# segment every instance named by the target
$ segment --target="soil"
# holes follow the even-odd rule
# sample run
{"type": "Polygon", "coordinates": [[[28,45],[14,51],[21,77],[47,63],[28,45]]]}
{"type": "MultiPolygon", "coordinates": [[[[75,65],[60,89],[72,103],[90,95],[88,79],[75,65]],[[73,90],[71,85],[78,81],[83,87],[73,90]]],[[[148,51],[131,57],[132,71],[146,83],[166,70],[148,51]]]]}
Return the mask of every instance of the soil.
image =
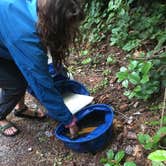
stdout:
{"type": "MultiPolygon", "coordinates": [[[[137,134],[141,132],[144,133],[152,134],[156,131],[156,126],[149,126],[146,122],[160,119],[160,110],[156,109],[152,111],[152,107],[162,102],[163,98],[163,91],[153,96],[152,99],[145,102],[133,99],[129,100],[123,94],[124,90],[116,78],[116,73],[121,66],[125,65],[125,54],[120,49],[103,45],[101,48],[96,48],[97,51],[90,55],[92,58],[96,57],[96,53],[99,52],[104,55],[97,58],[96,63],[84,65],[80,64],[84,57],[80,56],[72,56],[70,68],[75,79],[81,82],[89,89],[96,88],[91,95],[95,97],[94,102],[97,103],[104,103],[110,105],[114,108],[115,112],[112,137],[108,146],[103,150],[95,154],[85,153],[76,153],[66,147],[63,143],[53,136],[54,129],[56,128],[57,122],[47,118],[41,121],[18,118],[14,117],[12,113],[8,118],[17,125],[21,132],[16,136],[11,138],[7,138],[1,135],[0,138],[0,166],[9,166],[13,165],[20,166],[89,166],[98,166],[102,165],[100,162],[100,158],[106,156],[107,150],[112,149],[115,151],[125,150],[126,154],[125,160],[136,162],[138,166],[151,166],[146,156],[149,152],[144,150],[137,140],[137,134]],[[110,65],[106,64],[106,57],[111,53],[116,58],[116,62],[110,65]],[[100,86],[103,79],[107,77],[108,84],[104,86],[100,86]],[[112,72],[105,76],[102,74],[104,70],[108,70],[112,72]]],[[[28,94],[26,96],[26,104],[32,108],[39,104],[33,97],[28,94]]]]}

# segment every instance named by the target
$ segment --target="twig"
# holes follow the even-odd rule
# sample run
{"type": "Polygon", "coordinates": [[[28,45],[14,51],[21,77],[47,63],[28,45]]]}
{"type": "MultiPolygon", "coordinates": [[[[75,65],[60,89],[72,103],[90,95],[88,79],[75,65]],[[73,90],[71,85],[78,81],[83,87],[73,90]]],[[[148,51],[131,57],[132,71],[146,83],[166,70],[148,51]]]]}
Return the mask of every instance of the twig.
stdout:
{"type": "Polygon", "coordinates": [[[129,120],[129,118],[124,114],[119,111],[113,110],[115,112],[120,114],[124,119],[129,120]]]}
{"type": "Polygon", "coordinates": [[[166,87],[165,90],[163,103],[161,115],[160,125],[160,129],[163,125],[163,119],[165,110],[166,102],[166,87]]]}
{"type": "Polygon", "coordinates": [[[129,59],[136,60],[150,60],[157,59],[161,59],[165,58],[165,57],[157,55],[154,57],[155,56],[151,57],[147,57],[143,58],[139,57],[135,58],[131,58],[129,59]]]}
{"type": "Polygon", "coordinates": [[[137,60],[146,60],[159,59],[165,58],[165,57],[158,54],[162,51],[164,52],[165,49],[166,51],[166,46],[163,47],[159,50],[154,52],[150,57],[133,57],[128,59],[137,60]]]}

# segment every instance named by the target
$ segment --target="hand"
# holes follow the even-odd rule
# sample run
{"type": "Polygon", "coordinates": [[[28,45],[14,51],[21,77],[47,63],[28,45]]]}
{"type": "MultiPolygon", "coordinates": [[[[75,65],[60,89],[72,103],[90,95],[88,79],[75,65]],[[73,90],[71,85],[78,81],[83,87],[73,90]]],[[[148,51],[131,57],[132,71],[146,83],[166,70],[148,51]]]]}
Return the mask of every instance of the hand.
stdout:
{"type": "Polygon", "coordinates": [[[79,129],[77,125],[76,124],[70,127],[69,128],[70,134],[70,138],[74,139],[74,138],[78,137],[78,133],[79,129]]]}
{"type": "Polygon", "coordinates": [[[76,123],[77,121],[78,120],[74,117],[73,116],[72,122],[69,124],[65,126],[65,127],[69,129],[70,134],[70,138],[74,139],[74,138],[78,137],[78,133],[79,129],[76,123]]]}

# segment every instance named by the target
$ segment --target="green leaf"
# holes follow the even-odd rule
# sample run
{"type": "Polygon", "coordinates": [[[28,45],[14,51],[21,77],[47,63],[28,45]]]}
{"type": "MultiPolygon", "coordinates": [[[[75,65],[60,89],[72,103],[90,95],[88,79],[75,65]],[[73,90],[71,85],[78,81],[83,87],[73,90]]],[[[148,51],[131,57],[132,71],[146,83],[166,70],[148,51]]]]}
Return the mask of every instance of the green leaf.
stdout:
{"type": "Polygon", "coordinates": [[[160,161],[152,161],[152,166],[165,166],[165,164],[164,164],[160,161]]]}
{"type": "Polygon", "coordinates": [[[153,142],[149,142],[145,144],[144,147],[146,150],[151,150],[156,147],[156,144],[153,144],[153,142]],[[155,145],[155,146],[154,147],[154,145],[155,145]]]}
{"type": "Polygon", "coordinates": [[[141,71],[144,75],[148,73],[152,66],[152,63],[151,62],[150,62],[143,63],[143,67],[142,65],[141,71]]]}
{"type": "Polygon", "coordinates": [[[114,154],[113,150],[109,150],[107,153],[107,157],[110,161],[111,160],[114,158],[114,154]]]}
{"type": "Polygon", "coordinates": [[[166,161],[166,150],[155,150],[157,151],[153,152],[148,155],[148,159],[152,160],[153,161],[166,161]]]}
{"type": "Polygon", "coordinates": [[[153,141],[153,144],[157,144],[159,142],[161,138],[160,139],[160,135],[156,134],[152,137],[153,141]]]}
{"type": "Polygon", "coordinates": [[[120,70],[120,72],[126,72],[127,70],[127,68],[125,67],[121,67],[120,70]]]}
{"type": "Polygon", "coordinates": [[[129,96],[127,97],[130,99],[132,99],[135,95],[136,93],[135,92],[131,92],[129,96]]]}
{"type": "Polygon", "coordinates": [[[122,81],[128,77],[128,72],[127,71],[125,72],[119,72],[115,75],[119,78],[118,79],[119,82],[122,81]]]}
{"type": "Polygon", "coordinates": [[[141,91],[141,87],[142,86],[138,85],[132,90],[135,92],[140,92],[141,91]]]}
{"type": "Polygon", "coordinates": [[[131,83],[135,85],[139,83],[140,81],[140,77],[138,73],[136,72],[132,72],[132,73],[128,75],[128,78],[131,83]]]}
{"type": "Polygon", "coordinates": [[[135,166],[137,165],[133,162],[126,162],[125,161],[124,166],[135,166]]]}
{"type": "Polygon", "coordinates": [[[85,50],[81,52],[82,57],[83,56],[85,56],[90,52],[88,50],[85,50]]]}
{"type": "Polygon", "coordinates": [[[103,165],[105,166],[112,166],[112,164],[107,163],[105,164],[103,165]]]}
{"type": "Polygon", "coordinates": [[[90,58],[88,58],[82,61],[83,66],[84,65],[88,64],[93,60],[90,58]]]}
{"type": "Polygon", "coordinates": [[[140,40],[136,39],[134,40],[132,40],[125,44],[122,49],[126,51],[130,51],[135,48],[139,46],[140,44],[140,40]]]}
{"type": "Polygon", "coordinates": [[[122,83],[122,86],[126,88],[128,88],[128,80],[124,80],[122,83]]]}
{"type": "Polygon", "coordinates": [[[107,64],[112,64],[116,62],[116,60],[113,56],[109,56],[106,61],[107,64]]]}
{"type": "Polygon", "coordinates": [[[107,159],[103,157],[100,159],[100,163],[105,164],[107,161],[107,159]]]}
{"type": "Polygon", "coordinates": [[[138,139],[141,144],[145,144],[151,140],[151,137],[147,134],[138,134],[138,139]]]}
{"type": "Polygon", "coordinates": [[[115,159],[118,163],[124,158],[125,154],[126,153],[122,150],[120,151],[115,155],[115,159]]]}
{"type": "Polygon", "coordinates": [[[162,135],[166,135],[166,127],[163,127],[159,129],[157,133],[158,134],[161,136],[162,135]]]}
{"type": "Polygon", "coordinates": [[[129,96],[131,93],[132,92],[128,90],[124,92],[125,97],[126,96],[129,96]]]}
{"type": "Polygon", "coordinates": [[[140,82],[143,84],[147,83],[149,80],[149,76],[147,75],[143,75],[143,76],[140,82]]]}
{"type": "Polygon", "coordinates": [[[128,67],[130,71],[134,70],[137,66],[137,65],[139,62],[135,60],[130,61],[130,64],[128,66],[128,67]]]}

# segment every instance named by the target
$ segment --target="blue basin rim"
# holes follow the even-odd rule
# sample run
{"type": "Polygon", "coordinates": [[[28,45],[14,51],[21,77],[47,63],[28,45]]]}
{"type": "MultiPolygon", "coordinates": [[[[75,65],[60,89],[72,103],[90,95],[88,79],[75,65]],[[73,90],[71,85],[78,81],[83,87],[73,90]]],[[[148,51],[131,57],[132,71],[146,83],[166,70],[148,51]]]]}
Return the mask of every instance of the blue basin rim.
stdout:
{"type": "Polygon", "coordinates": [[[78,120],[78,121],[82,119],[89,114],[95,110],[96,111],[104,111],[106,115],[105,116],[105,123],[96,128],[96,129],[86,136],[84,137],[79,138],[74,140],[62,134],[62,133],[64,129],[64,125],[60,123],[55,130],[55,133],[56,137],[66,143],[85,143],[85,142],[93,140],[97,138],[103,134],[108,130],[111,128],[113,120],[113,109],[112,107],[105,104],[94,104],[89,106],[88,106],[79,111],[76,115],[75,115],[78,120]]]}

